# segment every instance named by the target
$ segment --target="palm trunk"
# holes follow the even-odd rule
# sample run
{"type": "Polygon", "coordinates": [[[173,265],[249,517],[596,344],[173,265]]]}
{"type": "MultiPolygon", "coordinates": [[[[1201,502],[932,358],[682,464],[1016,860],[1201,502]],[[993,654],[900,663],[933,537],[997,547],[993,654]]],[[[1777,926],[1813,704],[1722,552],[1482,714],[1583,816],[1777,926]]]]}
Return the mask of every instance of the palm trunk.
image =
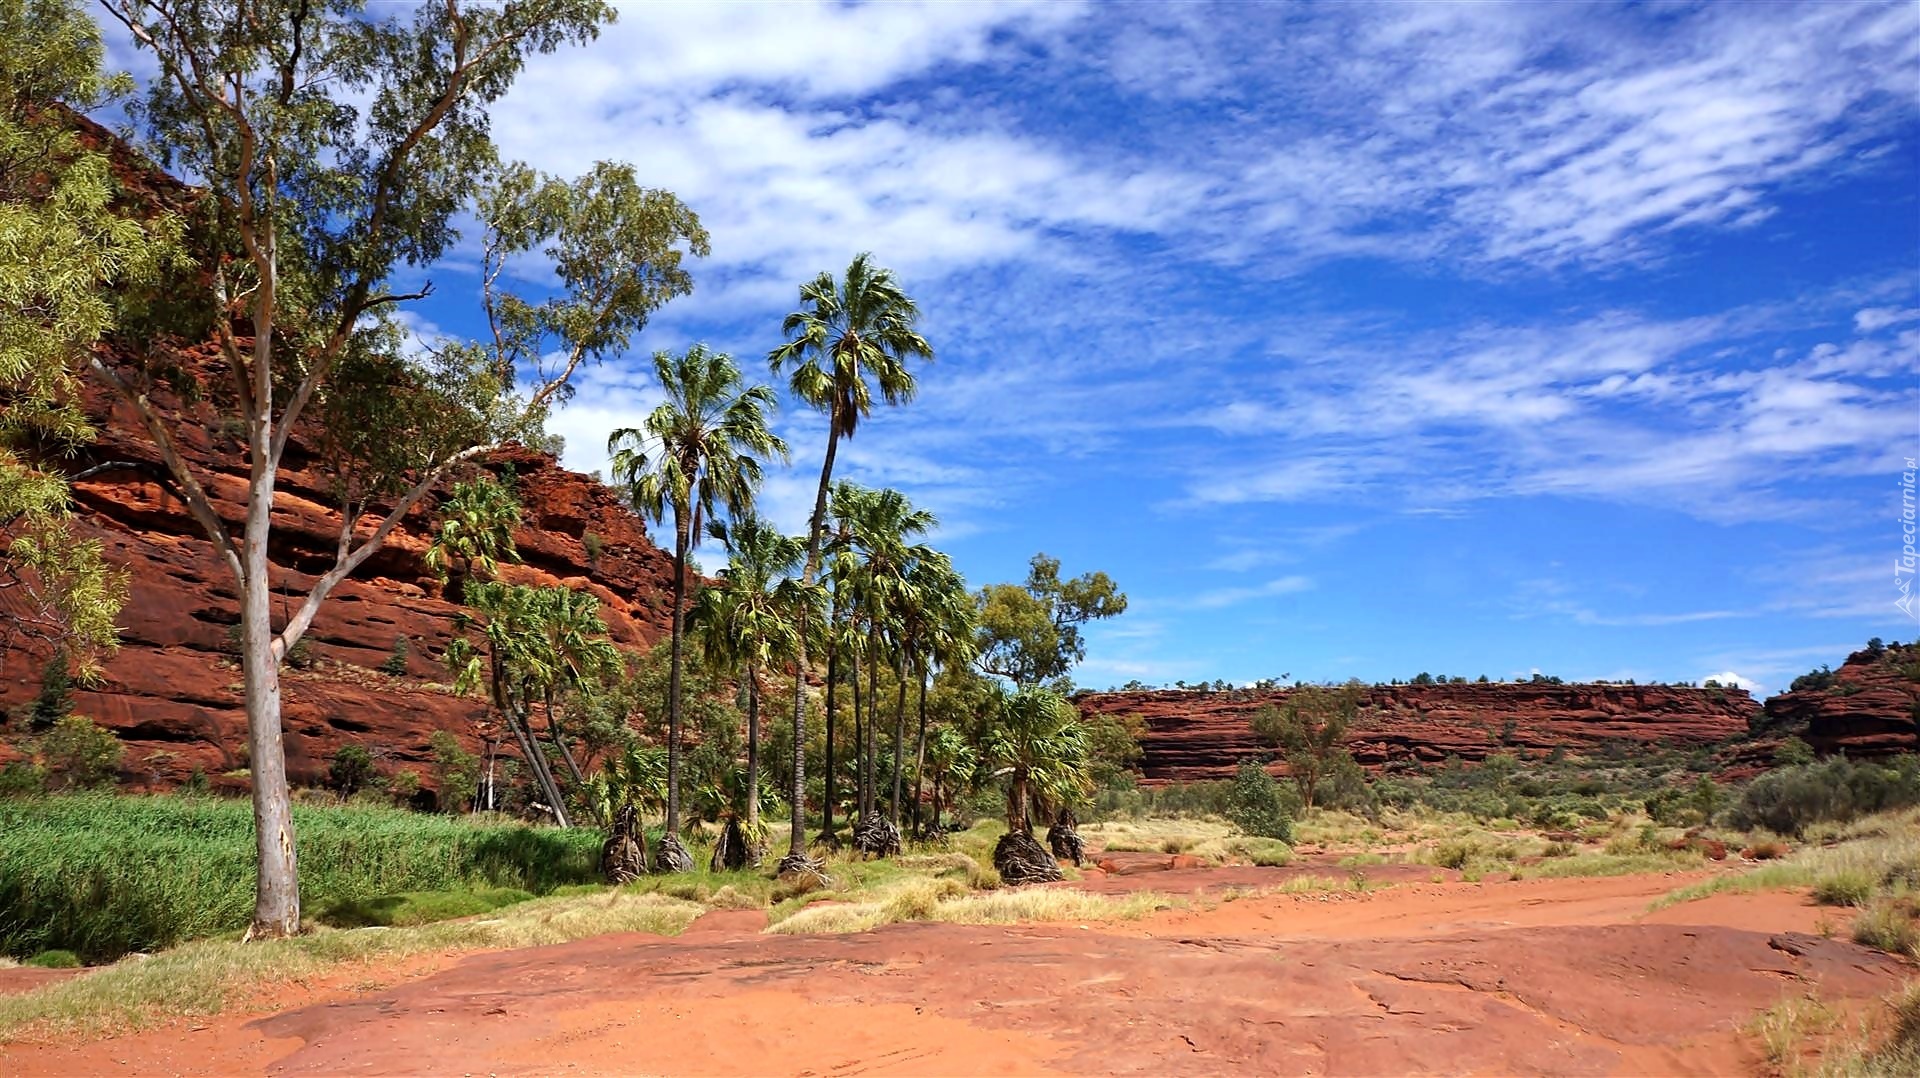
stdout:
{"type": "Polygon", "coordinates": [[[680,822],[680,790],[681,758],[680,739],[686,561],[689,542],[690,510],[676,505],[674,570],[668,698],[668,784],[665,828],[668,834],[678,834],[680,822]]]}
{"type": "Polygon", "coordinates": [[[911,804],[911,817],[913,830],[917,833],[926,834],[920,830],[920,808],[924,783],[924,767],[927,725],[927,698],[929,675],[927,664],[923,661],[920,665],[920,680],[918,706],[918,729],[916,740],[914,778],[914,792],[911,804]]]}
{"type": "Polygon", "coordinates": [[[828,647],[825,712],[825,755],[823,781],[823,814],[822,837],[831,846],[834,840],[834,825],[833,818],[836,794],[834,743],[837,693],[838,649],[833,643],[830,634],[828,647]]]}
{"type": "Polygon", "coordinates": [[[512,691],[501,670],[490,655],[489,663],[493,701],[504,717],[520,749],[542,797],[546,798],[556,826],[570,827],[563,799],[529,726],[524,720],[522,702],[512,691]]]}
{"type": "Polygon", "coordinates": [[[869,657],[867,665],[868,689],[866,705],[867,711],[864,751],[866,797],[868,814],[876,813],[878,796],[877,769],[878,670],[880,665],[880,651],[877,631],[869,629],[869,657]]]}
{"type": "MultiPolygon", "coordinates": [[[[799,644],[796,650],[793,713],[792,821],[789,856],[804,858],[804,792],[805,716],[806,625],[804,612],[800,620],[799,644]]],[[[830,480],[839,437],[838,424],[830,425],[830,436],[809,528],[808,555],[802,582],[810,586],[817,580],[821,557],[821,546],[830,480]]]]}
{"type": "Polygon", "coordinates": [[[1028,776],[1024,770],[1016,770],[1010,784],[1008,822],[1009,830],[1031,836],[1031,824],[1029,814],[1028,776]]]}
{"type": "Polygon", "coordinates": [[[862,723],[863,713],[862,705],[863,697],[861,684],[862,668],[859,650],[857,646],[851,654],[851,668],[852,700],[855,724],[856,784],[856,823],[866,817],[869,809],[864,767],[865,751],[865,728],[862,723]]]}
{"type": "Polygon", "coordinates": [[[301,926],[295,841],[284,755],[278,663],[274,655],[267,536],[273,491],[271,476],[257,477],[250,501],[244,551],[247,576],[243,594],[242,621],[243,672],[248,731],[249,759],[257,859],[256,905],[248,938],[273,938],[295,935],[301,926]]]}
{"type": "Polygon", "coordinates": [[[893,755],[891,814],[891,821],[897,830],[902,819],[901,804],[903,795],[905,714],[907,688],[905,655],[903,648],[896,656],[897,697],[892,747],[893,755]]]}
{"type": "Polygon", "coordinates": [[[544,692],[544,700],[548,722],[549,738],[560,752],[563,760],[576,784],[585,786],[586,779],[561,730],[556,707],[551,689],[544,692]]]}
{"type": "Polygon", "coordinates": [[[759,699],[756,665],[750,661],[747,666],[748,712],[747,772],[746,792],[747,802],[746,814],[749,846],[757,846],[760,809],[759,786],[759,742],[760,738],[759,699]]]}

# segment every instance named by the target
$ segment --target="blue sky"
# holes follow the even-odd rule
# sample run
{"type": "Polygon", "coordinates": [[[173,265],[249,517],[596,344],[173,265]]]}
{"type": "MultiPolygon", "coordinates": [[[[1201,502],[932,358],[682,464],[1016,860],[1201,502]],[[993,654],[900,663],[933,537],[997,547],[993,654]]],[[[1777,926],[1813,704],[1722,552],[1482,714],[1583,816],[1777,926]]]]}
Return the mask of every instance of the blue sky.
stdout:
{"type": "MultiPolygon", "coordinates": [[[[1114,575],[1133,600],[1126,616],[1094,631],[1079,682],[1410,677],[1415,672],[1684,680],[1734,677],[1766,693],[1867,639],[1920,636],[1895,604],[1902,462],[1920,451],[1920,9],[1911,4],[1365,5],[781,5],[629,6],[593,46],[537,59],[494,118],[503,151],[564,176],[618,158],[694,206],[713,235],[693,295],[661,311],[630,360],[588,371],[577,400],[555,420],[575,468],[601,468],[606,431],[635,422],[654,401],[642,355],[703,340],[758,371],[801,281],[866,249],[904,278],[939,354],[915,405],[876,416],[841,453],[841,477],[901,488],[942,517],[941,543],[975,584],[1018,578],[1035,550],[1114,575]]],[[[825,439],[819,417],[791,407],[779,419],[798,459],[767,485],[766,506],[788,528],[801,528],[825,439]]],[[[458,333],[475,325],[472,277],[447,264],[419,324],[458,333]]]]}

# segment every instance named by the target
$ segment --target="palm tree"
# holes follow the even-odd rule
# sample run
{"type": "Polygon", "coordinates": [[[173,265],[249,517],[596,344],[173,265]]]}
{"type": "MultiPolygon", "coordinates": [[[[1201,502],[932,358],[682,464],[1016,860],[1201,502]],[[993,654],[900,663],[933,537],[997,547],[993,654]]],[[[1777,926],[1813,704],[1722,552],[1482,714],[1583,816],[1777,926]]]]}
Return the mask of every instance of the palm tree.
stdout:
{"type": "MultiPolygon", "coordinates": [[[[841,283],[825,272],[800,288],[801,307],[783,319],[782,331],[787,340],[769,353],[769,364],[775,374],[789,368],[789,386],[798,398],[829,415],[829,436],[808,534],[808,552],[802,581],[810,585],[818,579],[832,470],[839,440],[854,435],[860,420],[872,411],[871,377],[888,404],[902,404],[912,399],[917,385],[906,364],[912,359],[933,360],[933,348],[914,328],[920,312],[889,270],[874,267],[869,253],[853,258],[841,283]]],[[[793,710],[793,786],[794,818],[788,858],[805,864],[802,806],[804,794],[804,678],[796,674],[793,710]]],[[[805,666],[805,653],[797,656],[796,672],[805,666]]]]}
{"type": "Polygon", "coordinates": [[[445,582],[448,600],[463,604],[465,584],[470,577],[490,578],[497,572],[499,560],[519,561],[513,535],[521,520],[521,507],[510,481],[499,481],[489,475],[457,483],[440,509],[441,519],[424,556],[424,564],[445,582]]]}
{"type": "Polygon", "coordinates": [[[762,671],[790,659],[799,650],[798,631],[805,609],[819,603],[818,589],[809,589],[795,577],[806,555],[803,540],[787,536],[755,515],[745,514],[728,524],[716,521],[709,524],[709,533],[727,549],[730,563],[721,573],[723,585],[703,590],[697,604],[697,623],[709,626],[708,650],[743,666],[748,697],[748,729],[745,792],[748,842],[757,850],[760,844],[759,677],[762,671]]]}
{"type": "Polygon", "coordinates": [[[928,730],[927,704],[933,667],[964,668],[971,662],[977,649],[975,638],[975,602],[965,583],[944,553],[916,562],[912,572],[914,590],[919,599],[908,625],[908,644],[919,674],[918,725],[914,757],[915,793],[912,801],[914,830],[920,831],[921,789],[925,767],[928,730]]]}
{"type": "Polygon", "coordinates": [[[1074,707],[1056,693],[1046,688],[1024,687],[1004,698],[992,728],[987,733],[982,755],[995,774],[1007,776],[1007,833],[997,842],[993,860],[1004,881],[1013,884],[1061,879],[1061,873],[1051,854],[1032,837],[1031,809],[1035,801],[1060,805],[1085,789],[1087,750],[1074,707]]]}
{"type": "Polygon", "coordinates": [[[1007,776],[1007,822],[1009,830],[1032,835],[1031,808],[1036,797],[1043,803],[1057,804],[1084,790],[1087,750],[1075,708],[1058,694],[1046,688],[1024,687],[1005,697],[983,747],[983,756],[996,773],[1007,776]]]}
{"type": "Polygon", "coordinates": [[[641,427],[617,430],[608,438],[614,475],[626,485],[633,507],[658,522],[672,512],[674,532],[674,573],[668,702],[668,770],[666,832],[659,857],[692,864],[678,843],[679,809],[681,690],[687,562],[693,539],[720,502],[735,516],[747,512],[761,478],[761,458],[787,455],[787,445],[766,425],[777,400],[767,385],[743,386],[742,376],[730,357],[696,344],[681,356],[659,351],[654,358],[656,372],[667,399],[646,417],[641,427]]]}
{"type": "Polygon", "coordinates": [[[946,795],[950,792],[957,794],[960,786],[973,772],[977,761],[973,748],[963,732],[955,726],[943,725],[935,730],[925,743],[926,755],[925,760],[932,786],[932,813],[928,829],[929,833],[937,832],[946,795]]]}

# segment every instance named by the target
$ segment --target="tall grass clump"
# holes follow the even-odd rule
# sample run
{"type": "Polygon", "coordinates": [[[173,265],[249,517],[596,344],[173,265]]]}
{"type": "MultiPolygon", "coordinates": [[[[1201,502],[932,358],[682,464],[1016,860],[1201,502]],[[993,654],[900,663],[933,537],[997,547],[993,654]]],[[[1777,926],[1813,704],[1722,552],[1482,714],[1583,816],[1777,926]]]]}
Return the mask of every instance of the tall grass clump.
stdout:
{"type": "MultiPolygon", "coordinates": [[[[0,953],[22,957],[50,949],[70,949],[91,963],[244,928],[250,921],[254,898],[254,838],[250,806],[244,802],[198,798],[73,795],[0,801],[0,953]]],[[[542,895],[560,885],[596,881],[600,836],[590,831],[568,831],[422,815],[384,808],[295,805],[303,907],[316,912],[327,906],[402,892],[511,888],[542,895]]]]}

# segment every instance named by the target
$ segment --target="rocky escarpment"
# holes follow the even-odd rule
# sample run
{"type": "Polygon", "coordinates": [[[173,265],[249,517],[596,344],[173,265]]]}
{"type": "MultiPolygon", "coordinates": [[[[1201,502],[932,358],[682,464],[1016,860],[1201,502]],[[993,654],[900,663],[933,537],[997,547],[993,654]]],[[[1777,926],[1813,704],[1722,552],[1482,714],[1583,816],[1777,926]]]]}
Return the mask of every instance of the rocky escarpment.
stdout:
{"type": "Polygon", "coordinates": [[[1920,643],[1866,648],[1851,654],[1837,671],[1814,673],[1800,680],[1801,688],[1769,698],[1765,706],[1764,731],[1777,737],[1798,736],[1823,755],[1878,756],[1920,751],[1920,734],[1915,723],[1920,716],[1920,643]]]}
{"type": "MultiPolygon", "coordinates": [[[[1345,744],[1363,766],[1379,770],[1394,762],[1436,762],[1453,755],[1472,762],[1500,752],[1543,754],[1559,747],[1575,753],[1599,752],[1608,744],[1706,746],[1747,735],[1758,705],[1745,690],[1654,685],[1495,683],[1432,684],[1370,687],[1345,744]]],[[[1245,757],[1273,752],[1255,739],[1250,722],[1260,707],[1284,705],[1288,689],[1219,691],[1163,690],[1079,694],[1074,699],[1084,714],[1133,715],[1144,723],[1140,772],[1148,784],[1227,778],[1245,757]]]]}
{"type": "MultiPolygon", "coordinates": [[[[212,777],[245,767],[245,722],[238,667],[231,655],[238,617],[237,586],[178,497],[140,468],[117,468],[74,485],[81,532],[102,540],[108,561],[131,570],[131,594],[121,616],[124,646],[106,665],[103,682],[74,693],[74,710],[116,733],[125,744],[121,779],[138,785],[169,786],[198,770],[212,777]]],[[[446,729],[474,747],[472,725],[485,714],[480,700],[450,695],[440,657],[456,631],[457,608],[422,562],[433,517],[432,498],[324,605],[282,687],[289,773],[296,784],[321,782],[332,754],[344,743],[364,743],[386,767],[426,773],[431,733],[446,729]],[[405,640],[405,674],[398,677],[377,672],[405,640]]],[[[486,462],[496,473],[512,469],[525,513],[516,540],[523,563],[504,566],[500,576],[512,582],[586,589],[598,597],[613,640],[631,649],[644,648],[667,632],[671,562],[612,491],[591,478],[562,469],[549,455],[513,448],[486,462]]],[[[284,599],[275,617],[290,617],[316,575],[332,563],[340,521],[325,468],[301,437],[295,436],[276,493],[271,556],[284,599]]],[[[176,416],[179,443],[237,536],[245,495],[245,451],[210,408],[157,390],[154,398],[176,416]]],[[[129,408],[100,389],[90,389],[87,403],[102,433],[72,470],[100,461],[158,464],[129,408]]],[[[16,714],[39,692],[46,653],[18,646],[0,659],[0,706],[16,714]]]]}

